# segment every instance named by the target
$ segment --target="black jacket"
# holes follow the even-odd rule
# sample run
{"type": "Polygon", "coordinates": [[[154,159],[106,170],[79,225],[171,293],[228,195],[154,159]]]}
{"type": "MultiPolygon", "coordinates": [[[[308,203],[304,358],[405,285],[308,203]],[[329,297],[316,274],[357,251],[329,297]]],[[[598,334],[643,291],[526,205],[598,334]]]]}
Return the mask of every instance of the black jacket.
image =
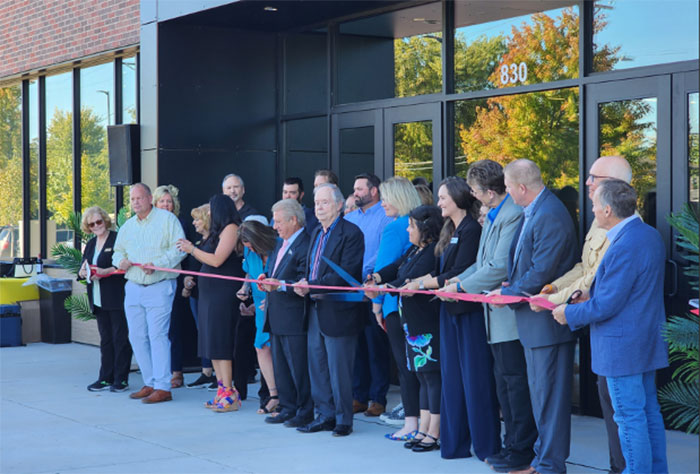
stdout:
{"type": "MultiPolygon", "coordinates": [[[[362,282],[362,266],[364,251],[364,237],[362,231],[354,224],[347,221],[341,216],[330,234],[322,255],[340,266],[358,281],[362,282]]],[[[365,325],[367,303],[345,302],[319,299],[311,302],[317,308],[320,328],[324,335],[333,337],[357,335],[365,325]]],[[[310,277],[312,266],[314,243],[323,229],[320,224],[314,231],[309,244],[307,259],[307,278],[310,284],[334,286],[350,286],[321,259],[317,277],[314,281],[310,277]]],[[[327,292],[323,290],[310,290],[311,295],[327,292]]]]}
{"type": "MultiPolygon", "coordinates": [[[[305,334],[308,328],[308,320],[306,316],[306,298],[298,296],[290,285],[286,285],[285,291],[274,291],[267,293],[266,315],[264,331],[279,335],[300,335],[305,334]]],[[[306,231],[302,231],[286,251],[277,268],[273,268],[284,241],[280,240],[268,259],[269,266],[274,272],[267,276],[293,284],[306,276],[306,260],[310,238],[306,231]]]]}
{"type": "MultiPolygon", "coordinates": [[[[99,280],[100,286],[101,308],[107,310],[116,310],[123,309],[124,305],[124,290],[125,280],[123,275],[113,275],[99,280]]],[[[115,231],[109,231],[109,235],[98,257],[96,265],[101,268],[108,268],[112,266],[113,249],[117,234],[115,231]]],[[[92,265],[94,255],[97,241],[97,237],[94,237],[87,243],[83,253],[83,261],[87,260],[88,264],[92,265]]],[[[91,308],[94,312],[93,295],[93,284],[87,284],[87,291],[91,308]]]]}

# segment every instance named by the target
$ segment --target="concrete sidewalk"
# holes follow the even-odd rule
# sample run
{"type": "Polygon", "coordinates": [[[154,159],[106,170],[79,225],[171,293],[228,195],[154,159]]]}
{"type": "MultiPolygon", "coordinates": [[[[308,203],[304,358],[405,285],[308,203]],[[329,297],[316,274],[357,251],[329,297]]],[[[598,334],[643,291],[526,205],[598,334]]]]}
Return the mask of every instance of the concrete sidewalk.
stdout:
{"type": "MultiPolygon", "coordinates": [[[[315,473],[337,472],[360,473],[492,473],[479,459],[442,460],[438,452],[414,453],[405,450],[400,443],[386,440],[383,435],[391,429],[377,420],[356,415],[353,435],[346,438],[334,438],[329,433],[303,434],[281,426],[264,424],[262,415],[256,415],[258,401],[251,396],[239,412],[218,414],[202,408],[202,403],[214,394],[204,390],[178,389],[173,392],[174,401],[150,406],[128,398],[128,393],[88,392],[85,387],[96,379],[100,351],[95,347],[78,344],[55,345],[33,344],[25,347],[0,348],[0,473],[159,473],[242,472],[283,473],[292,472],[315,473]]],[[[568,466],[569,473],[605,472],[607,467],[607,442],[602,419],[574,416],[571,453],[568,466]]],[[[669,430],[667,440],[671,473],[698,473],[698,437],[669,430]]],[[[143,384],[138,373],[130,375],[131,389],[138,389],[143,384]]],[[[392,387],[390,407],[399,399],[396,387],[392,387]]],[[[192,381],[198,374],[186,374],[186,381],[192,381]]],[[[258,389],[251,385],[249,392],[254,395],[258,389]]]]}

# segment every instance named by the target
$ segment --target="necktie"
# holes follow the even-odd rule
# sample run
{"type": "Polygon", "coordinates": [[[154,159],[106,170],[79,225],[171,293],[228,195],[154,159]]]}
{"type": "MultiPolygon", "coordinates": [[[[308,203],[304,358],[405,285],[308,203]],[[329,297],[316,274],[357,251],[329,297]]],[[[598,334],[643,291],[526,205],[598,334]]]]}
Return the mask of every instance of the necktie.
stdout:
{"type": "Polygon", "coordinates": [[[274,275],[278,266],[280,263],[288,247],[288,240],[284,240],[281,248],[277,255],[276,261],[273,270],[272,274],[274,275]]]}

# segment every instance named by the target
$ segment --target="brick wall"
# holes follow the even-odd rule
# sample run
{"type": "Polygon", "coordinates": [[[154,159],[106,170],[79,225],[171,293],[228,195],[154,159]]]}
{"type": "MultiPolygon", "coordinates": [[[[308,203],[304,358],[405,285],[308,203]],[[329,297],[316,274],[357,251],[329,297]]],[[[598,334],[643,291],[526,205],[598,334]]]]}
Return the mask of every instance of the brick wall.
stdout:
{"type": "Polygon", "coordinates": [[[12,0],[0,2],[0,78],[11,76],[111,50],[138,44],[139,40],[140,23],[139,0],[12,0]]]}

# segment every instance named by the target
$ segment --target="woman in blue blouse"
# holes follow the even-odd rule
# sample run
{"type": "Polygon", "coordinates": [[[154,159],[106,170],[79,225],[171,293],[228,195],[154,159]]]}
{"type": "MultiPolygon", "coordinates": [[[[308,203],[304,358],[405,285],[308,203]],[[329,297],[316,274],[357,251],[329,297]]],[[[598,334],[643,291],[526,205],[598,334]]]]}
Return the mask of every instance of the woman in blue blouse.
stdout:
{"type": "MultiPolygon", "coordinates": [[[[401,392],[401,397],[405,412],[404,426],[396,432],[385,435],[388,439],[406,441],[411,440],[418,428],[419,404],[419,383],[415,373],[410,371],[406,364],[405,337],[398,311],[398,297],[382,294],[373,300],[373,311],[380,326],[385,328],[397,366],[401,392]]],[[[396,218],[383,229],[375,265],[375,271],[383,268],[401,258],[411,246],[407,229],[409,221],[408,213],[422,204],[414,185],[404,177],[392,177],[380,184],[380,192],[382,199],[382,206],[387,216],[396,218]]]]}
{"type": "MultiPolygon", "coordinates": [[[[260,290],[257,284],[245,283],[236,295],[245,302],[252,290],[256,331],[254,343],[262,376],[269,390],[269,396],[266,400],[261,394],[261,404],[258,414],[270,413],[276,410],[279,400],[275,381],[269,333],[263,331],[265,316],[266,293],[260,290]]],[[[242,224],[239,229],[239,237],[245,248],[244,253],[243,269],[249,278],[256,279],[261,275],[266,273],[268,257],[275,247],[277,240],[277,232],[263,222],[264,216],[249,216],[242,224]]],[[[241,307],[241,315],[246,315],[247,308],[241,307]]]]}

